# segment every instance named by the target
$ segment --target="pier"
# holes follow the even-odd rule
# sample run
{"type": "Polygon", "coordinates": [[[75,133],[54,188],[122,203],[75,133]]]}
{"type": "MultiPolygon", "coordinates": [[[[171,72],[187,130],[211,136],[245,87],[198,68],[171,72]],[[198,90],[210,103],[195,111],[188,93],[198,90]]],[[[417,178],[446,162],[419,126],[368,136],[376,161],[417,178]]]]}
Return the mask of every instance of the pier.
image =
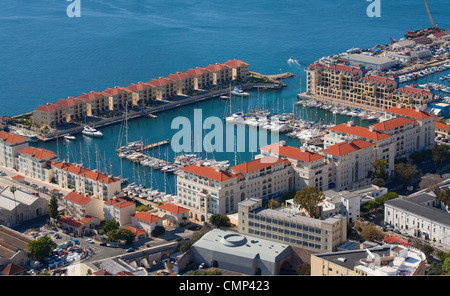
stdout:
{"type": "Polygon", "coordinates": [[[146,150],[147,150],[161,146],[166,145],[170,143],[170,141],[169,139],[165,139],[167,140],[160,141],[152,144],[146,145],[140,148],[134,150],[134,152],[142,152],[146,150]]]}
{"type": "MultiPolygon", "coordinates": [[[[228,95],[232,88],[226,88],[195,96],[187,96],[184,98],[170,99],[160,106],[148,107],[142,109],[138,111],[129,111],[128,114],[127,119],[134,119],[144,117],[156,118],[156,113],[165,111],[212,99],[213,98],[218,98],[223,95],[228,95]]],[[[45,141],[43,142],[54,140],[66,134],[72,134],[72,135],[81,133],[84,127],[84,123],[72,128],[62,130],[58,130],[45,135],[36,133],[40,141],[45,141]]],[[[273,82],[260,83],[252,82],[234,86],[233,87],[237,87],[243,90],[249,90],[255,88],[276,89],[282,88],[285,85],[273,82]]],[[[124,119],[126,115],[122,115],[111,118],[101,118],[96,122],[89,125],[96,129],[114,124],[121,123],[124,119]]]]}

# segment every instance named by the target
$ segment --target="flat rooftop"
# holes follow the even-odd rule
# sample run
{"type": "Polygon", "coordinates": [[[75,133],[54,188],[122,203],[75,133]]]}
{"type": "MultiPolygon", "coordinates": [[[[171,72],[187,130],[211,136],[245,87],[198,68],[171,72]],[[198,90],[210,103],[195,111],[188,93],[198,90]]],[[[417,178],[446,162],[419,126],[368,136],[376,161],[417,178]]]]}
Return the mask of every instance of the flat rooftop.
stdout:
{"type": "Polygon", "coordinates": [[[381,65],[389,63],[395,63],[395,60],[388,58],[384,57],[372,56],[360,54],[345,54],[339,57],[342,58],[340,59],[355,61],[363,63],[375,64],[376,65],[381,65]]]}

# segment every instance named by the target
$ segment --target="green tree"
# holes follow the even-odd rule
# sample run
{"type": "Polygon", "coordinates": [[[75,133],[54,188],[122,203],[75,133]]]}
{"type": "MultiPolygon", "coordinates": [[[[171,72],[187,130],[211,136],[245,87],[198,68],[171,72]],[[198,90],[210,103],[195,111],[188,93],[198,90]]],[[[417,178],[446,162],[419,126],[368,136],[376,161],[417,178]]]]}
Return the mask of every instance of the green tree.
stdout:
{"type": "Polygon", "coordinates": [[[378,159],[371,165],[373,166],[375,170],[373,173],[374,179],[380,178],[381,179],[386,180],[388,176],[386,172],[387,165],[387,161],[384,159],[378,159]]]}
{"type": "Polygon", "coordinates": [[[165,232],[165,228],[162,226],[157,225],[152,231],[151,234],[152,236],[156,237],[160,235],[163,235],[165,232]]]}
{"type": "Polygon", "coordinates": [[[445,145],[440,145],[434,144],[433,148],[432,149],[433,161],[437,163],[441,166],[448,158],[450,155],[450,153],[449,148],[445,145]]]}
{"type": "Polygon", "coordinates": [[[35,260],[41,260],[45,258],[46,257],[51,256],[53,250],[56,246],[56,244],[47,236],[43,236],[37,240],[31,241],[28,245],[28,252],[30,257],[35,260]]]}
{"type": "Polygon", "coordinates": [[[225,215],[222,215],[218,213],[211,215],[209,221],[212,224],[217,227],[222,227],[220,226],[226,227],[230,227],[231,225],[230,219],[225,215]]]}
{"type": "Polygon", "coordinates": [[[113,219],[107,219],[104,223],[102,228],[104,232],[108,234],[110,231],[117,230],[119,227],[119,223],[113,219]]]}
{"type": "Polygon", "coordinates": [[[405,185],[406,185],[411,181],[420,175],[416,165],[414,165],[407,163],[397,163],[399,164],[395,164],[394,169],[395,174],[400,181],[405,185]]]}
{"type": "Polygon", "coordinates": [[[110,230],[107,234],[108,238],[110,241],[125,240],[126,244],[129,244],[133,242],[135,236],[130,230],[118,229],[112,229],[114,230],[110,230]]]}
{"type": "Polygon", "coordinates": [[[272,198],[268,205],[268,208],[273,209],[275,209],[279,207],[279,202],[276,201],[272,198]]]}
{"type": "Polygon", "coordinates": [[[363,228],[361,232],[361,235],[365,240],[370,241],[377,241],[383,238],[383,234],[373,225],[368,225],[363,228]]]}
{"type": "Polygon", "coordinates": [[[450,206],[450,189],[446,188],[448,189],[443,190],[438,196],[438,201],[446,206],[450,206]]]}
{"type": "Polygon", "coordinates": [[[49,216],[54,219],[57,218],[58,214],[58,207],[57,200],[56,196],[52,195],[52,196],[49,203],[49,216]]]}
{"type": "Polygon", "coordinates": [[[310,216],[318,218],[320,215],[318,212],[318,205],[323,199],[323,192],[319,190],[315,185],[310,187],[306,187],[296,193],[294,197],[294,203],[298,204],[302,208],[309,213],[310,216]]]}
{"type": "Polygon", "coordinates": [[[372,180],[372,184],[376,186],[383,187],[386,185],[386,181],[384,179],[380,178],[376,178],[372,180]]]}
{"type": "Polygon", "coordinates": [[[447,257],[442,264],[442,271],[446,273],[447,274],[449,274],[450,272],[450,257],[447,257]]]}

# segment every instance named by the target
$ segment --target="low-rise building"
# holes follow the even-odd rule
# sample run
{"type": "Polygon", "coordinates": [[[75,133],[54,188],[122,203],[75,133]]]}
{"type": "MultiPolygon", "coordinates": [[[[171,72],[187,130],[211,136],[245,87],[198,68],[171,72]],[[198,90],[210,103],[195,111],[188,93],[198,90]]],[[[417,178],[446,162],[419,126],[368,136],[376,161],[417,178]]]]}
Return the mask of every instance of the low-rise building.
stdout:
{"type": "Polygon", "coordinates": [[[44,181],[49,183],[53,177],[53,171],[51,167],[50,163],[57,160],[57,155],[53,152],[42,148],[28,147],[17,151],[18,155],[17,159],[18,169],[20,173],[38,180],[44,181]]]}
{"type": "Polygon", "coordinates": [[[328,187],[339,191],[342,190],[348,190],[366,187],[372,183],[367,173],[372,169],[372,166],[376,159],[375,144],[361,139],[357,139],[353,140],[349,140],[335,144],[321,151],[330,163],[329,179],[330,183],[328,187]]]}
{"type": "Polygon", "coordinates": [[[136,203],[120,198],[116,198],[104,202],[103,211],[104,209],[104,216],[105,220],[114,220],[118,222],[120,227],[121,226],[127,225],[131,224],[131,216],[135,214],[136,210],[136,203]]]}
{"type": "Polygon", "coordinates": [[[179,227],[181,223],[181,225],[185,225],[189,223],[189,209],[180,206],[172,203],[164,203],[166,204],[159,205],[158,208],[158,216],[159,216],[164,219],[164,224],[167,225],[174,227],[179,227]]]}
{"type": "Polygon", "coordinates": [[[12,133],[9,133],[4,131],[0,131],[0,165],[12,169],[17,169],[17,161],[18,151],[19,151],[29,146],[28,145],[27,138],[23,136],[12,133]]]}
{"type": "Polygon", "coordinates": [[[450,214],[445,210],[441,209],[436,197],[433,193],[420,193],[407,196],[402,196],[385,202],[384,219],[384,223],[391,226],[400,231],[409,235],[431,241],[450,249],[450,214]]]}
{"type": "Polygon", "coordinates": [[[233,231],[218,229],[213,229],[205,234],[191,246],[191,250],[192,258],[195,263],[204,264],[209,267],[214,267],[248,275],[280,275],[283,269],[288,267],[293,261],[293,250],[288,244],[276,242],[259,237],[247,234],[237,233],[233,231]]]}
{"type": "Polygon", "coordinates": [[[40,197],[24,191],[20,188],[16,188],[14,193],[10,191],[10,186],[6,186],[0,190],[0,224],[10,227],[29,220],[42,217],[48,214],[48,200],[42,197],[40,197]]]}
{"type": "Polygon", "coordinates": [[[309,250],[316,252],[323,252],[334,251],[338,245],[344,243],[347,239],[347,218],[339,215],[322,220],[309,217],[302,211],[293,205],[275,210],[262,207],[262,199],[251,198],[239,203],[239,223],[238,228],[240,233],[247,234],[266,239],[281,242],[309,250]]]}
{"type": "Polygon", "coordinates": [[[131,216],[131,226],[142,230],[146,232],[148,236],[151,236],[152,231],[154,230],[156,226],[163,226],[163,219],[160,217],[151,213],[146,212],[142,211],[137,212],[131,216]]]}
{"type": "Polygon", "coordinates": [[[406,276],[425,275],[426,256],[420,250],[399,245],[393,245],[388,244],[384,245],[365,249],[335,252],[331,253],[311,254],[311,275],[316,276],[406,276]]]}
{"type": "Polygon", "coordinates": [[[65,212],[65,216],[72,218],[76,220],[81,220],[87,216],[91,216],[96,218],[100,221],[104,220],[103,204],[102,200],[94,197],[73,191],[66,195],[63,200],[64,208],[65,212]]]}
{"type": "MultiPolygon", "coordinates": [[[[34,240],[32,238],[22,233],[5,226],[6,225],[0,225],[0,267],[1,273],[5,272],[4,268],[10,264],[13,264],[25,267],[29,264],[31,259],[28,252],[28,244],[34,240]]],[[[17,275],[16,273],[11,275],[17,275]]]]}

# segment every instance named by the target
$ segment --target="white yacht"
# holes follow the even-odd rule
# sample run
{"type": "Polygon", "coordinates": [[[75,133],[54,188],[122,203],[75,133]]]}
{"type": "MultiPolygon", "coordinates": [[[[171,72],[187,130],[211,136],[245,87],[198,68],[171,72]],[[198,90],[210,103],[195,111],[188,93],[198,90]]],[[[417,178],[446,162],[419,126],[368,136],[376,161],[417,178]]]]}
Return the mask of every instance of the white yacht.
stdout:
{"type": "Polygon", "coordinates": [[[77,138],[74,136],[69,134],[65,134],[67,135],[64,135],[64,139],[71,141],[71,140],[75,140],[77,138]]]}
{"type": "Polygon", "coordinates": [[[96,130],[96,129],[89,126],[85,126],[82,132],[82,134],[87,136],[94,137],[102,137],[103,135],[100,131],[96,130]]]}
{"type": "Polygon", "coordinates": [[[240,96],[249,96],[249,93],[248,92],[244,92],[242,89],[236,88],[235,89],[231,91],[232,96],[233,95],[240,96]]]}

